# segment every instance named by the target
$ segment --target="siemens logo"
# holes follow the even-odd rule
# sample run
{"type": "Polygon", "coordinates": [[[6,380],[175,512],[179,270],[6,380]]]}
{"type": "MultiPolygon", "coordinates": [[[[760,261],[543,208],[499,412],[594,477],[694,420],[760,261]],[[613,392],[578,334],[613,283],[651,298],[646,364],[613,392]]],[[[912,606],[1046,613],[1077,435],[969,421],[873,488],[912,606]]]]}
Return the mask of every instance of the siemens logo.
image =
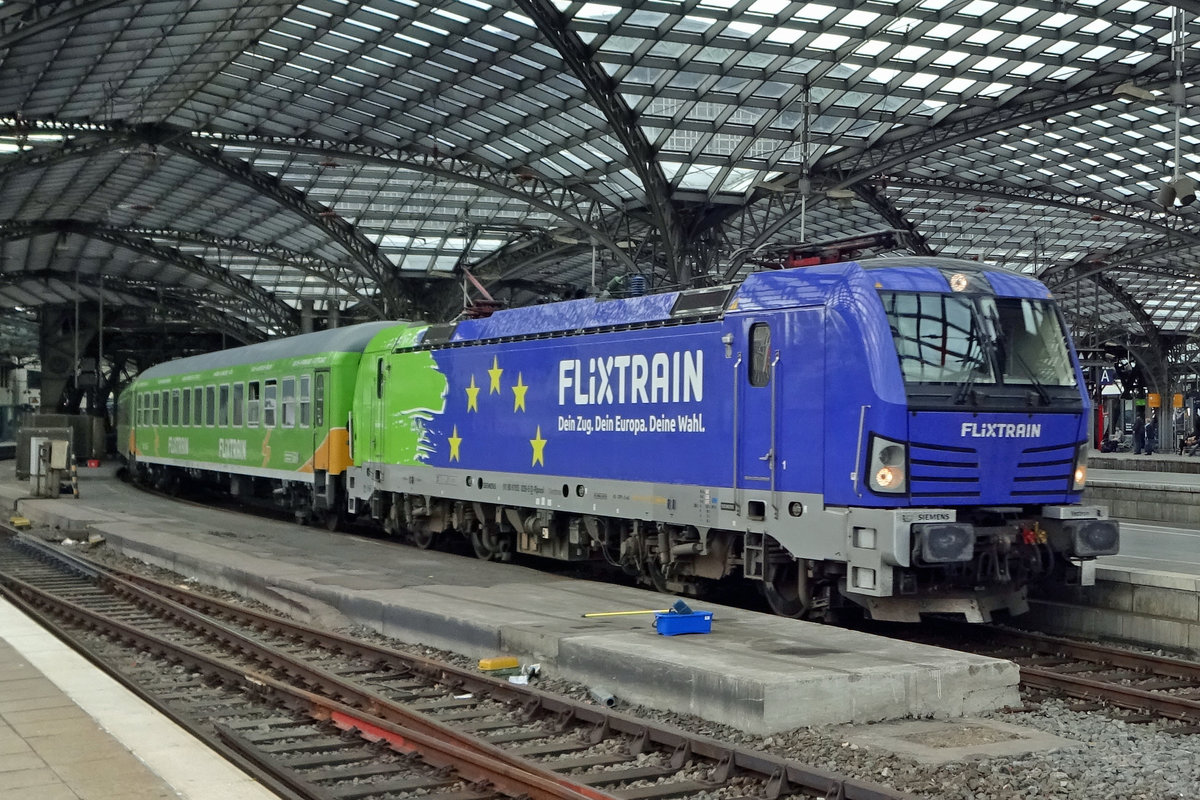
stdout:
{"type": "Polygon", "coordinates": [[[703,398],[703,351],[695,350],[670,353],[656,353],[650,356],[635,354],[590,358],[585,362],[580,359],[559,361],[558,405],[630,404],[677,403],[701,402],[703,398]]]}
{"type": "Polygon", "coordinates": [[[962,437],[981,438],[1036,438],[1041,436],[1042,425],[1038,423],[1024,423],[1020,424],[1004,423],[985,423],[963,422],[961,429],[962,437]]]}

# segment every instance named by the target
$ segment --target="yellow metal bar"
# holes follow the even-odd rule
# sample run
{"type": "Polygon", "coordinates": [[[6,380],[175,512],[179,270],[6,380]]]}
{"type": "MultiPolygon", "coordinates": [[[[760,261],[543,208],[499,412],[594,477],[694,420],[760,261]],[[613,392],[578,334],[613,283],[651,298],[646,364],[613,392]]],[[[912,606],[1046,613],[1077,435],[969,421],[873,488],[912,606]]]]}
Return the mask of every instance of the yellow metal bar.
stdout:
{"type": "Polygon", "coordinates": [[[601,617],[625,615],[633,615],[659,613],[669,613],[669,609],[658,609],[654,610],[640,610],[587,613],[580,615],[585,618],[594,617],[601,617]]]}

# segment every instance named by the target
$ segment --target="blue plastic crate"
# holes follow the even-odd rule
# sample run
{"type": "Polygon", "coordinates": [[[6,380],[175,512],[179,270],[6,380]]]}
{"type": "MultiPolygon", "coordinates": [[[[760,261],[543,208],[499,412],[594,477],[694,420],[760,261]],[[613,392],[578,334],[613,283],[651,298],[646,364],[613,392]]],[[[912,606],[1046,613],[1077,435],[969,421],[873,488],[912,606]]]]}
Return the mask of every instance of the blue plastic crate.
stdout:
{"type": "Polygon", "coordinates": [[[669,636],[691,633],[710,633],[713,612],[707,611],[695,611],[684,614],[671,612],[655,614],[655,626],[659,634],[669,636]]]}

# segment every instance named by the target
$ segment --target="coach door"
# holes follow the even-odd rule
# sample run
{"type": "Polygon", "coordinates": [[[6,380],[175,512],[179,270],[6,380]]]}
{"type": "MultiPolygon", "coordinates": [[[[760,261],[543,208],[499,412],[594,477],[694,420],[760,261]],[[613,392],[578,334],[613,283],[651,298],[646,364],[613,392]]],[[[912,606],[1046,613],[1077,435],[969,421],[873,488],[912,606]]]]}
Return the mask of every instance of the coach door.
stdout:
{"type": "Polygon", "coordinates": [[[735,422],[738,426],[737,445],[735,449],[738,504],[741,514],[752,519],[765,519],[771,510],[765,498],[775,491],[777,410],[775,374],[780,354],[772,342],[772,323],[765,317],[749,317],[744,319],[742,369],[738,371],[736,394],[740,404],[735,422]]]}
{"type": "Polygon", "coordinates": [[[313,416],[312,420],[314,463],[314,471],[328,471],[330,467],[330,450],[334,445],[330,432],[327,427],[326,397],[329,380],[329,369],[317,369],[314,374],[313,397],[313,416]]]}

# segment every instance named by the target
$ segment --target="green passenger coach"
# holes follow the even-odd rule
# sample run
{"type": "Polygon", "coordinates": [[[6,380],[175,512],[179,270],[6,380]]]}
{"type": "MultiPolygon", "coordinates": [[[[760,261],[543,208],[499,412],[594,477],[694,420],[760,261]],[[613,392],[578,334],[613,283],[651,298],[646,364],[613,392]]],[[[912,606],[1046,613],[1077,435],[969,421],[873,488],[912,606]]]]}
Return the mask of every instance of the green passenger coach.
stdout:
{"type": "Polygon", "coordinates": [[[134,474],[167,489],[182,474],[197,480],[217,480],[231,494],[248,496],[274,493],[279,502],[296,510],[297,517],[337,521],[339,476],[350,466],[349,425],[353,391],[363,351],[371,340],[386,329],[404,327],[403,323],[375,322],[312,333],[180,359],[155,366],[143,372],[120,397],[118,412],[118,442],[134,474]]]}

